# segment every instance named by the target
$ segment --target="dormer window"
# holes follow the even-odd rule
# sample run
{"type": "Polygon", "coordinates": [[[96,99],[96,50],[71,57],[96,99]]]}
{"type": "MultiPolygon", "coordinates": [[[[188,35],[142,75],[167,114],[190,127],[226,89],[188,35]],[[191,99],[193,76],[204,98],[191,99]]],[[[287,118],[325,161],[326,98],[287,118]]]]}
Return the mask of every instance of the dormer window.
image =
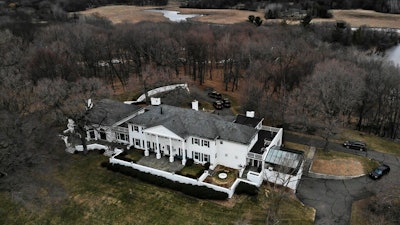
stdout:
{"type": "Polygon", "coordinates": [[[195,144],[200,145],[200,140],[197,138],[192,138],[192,144],[195,144]]]}

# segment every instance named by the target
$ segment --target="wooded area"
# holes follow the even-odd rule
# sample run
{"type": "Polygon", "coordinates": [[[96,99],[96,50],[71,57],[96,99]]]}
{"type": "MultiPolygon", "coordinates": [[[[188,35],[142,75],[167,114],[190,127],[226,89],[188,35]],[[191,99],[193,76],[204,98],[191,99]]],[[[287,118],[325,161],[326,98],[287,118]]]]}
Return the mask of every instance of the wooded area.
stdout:
{"type": "MultiPolygon", "coordinates": [[[[400,79],[399,68],[372,54],[368,55],[365,49],[379,49],[397,44],[398,37],[395,32],[370,30],[365,27],[353,32],[348,28],[331,24],[322,24],[305,27],[281,25],[257,27],[249,23],[228,26],[182,23],[178,24],[149,23],[113,25],[103,18],[88,18],[74,23],[50,25],[36,30],[32,40],[21,33],[2,30],[0,35],[1,61],[0,69],[2,94],[0,99],[2,116],[6,122],[0,127],[2,136],[1,149],[2,162],[9,160],[8,155],[15,151],[23,151],[33,147],[31,139],[44,144],[43,135],[47,126],[64,125],[67,117],[75,117],[81,113],[86,99],[91,98],[98,99],[110,95],[115,84],[125,87],[130,78],[136,77],[137,85],[145,89],[151,79],[167,84],[181,77],[189,77],[200,85],[207,79],[213,79],[214,74],[222,74],[226,91],[241,92],[241,112],[254,109],[259,117],[264,117],[267,124],[294,128],[309,132],[320,129],[332,132],[339,127],[350,127],[394,139],[398,137],[399,121],[400,79]],[[22,150],[19,144],[12,145],[21,142],[27,146],[22,150]],[[38,127],[43,127],[43,133],[38,134],[38,127]]],[[[1,171],[7,172],[9,163],[2,163],[1,171]]]]}
{"type": "Polygon", "coordinates": [[[88,98],[97,99],[110,96],[113,88],[134,85],[145,91],[155,82],[159,84],[169,84],[182,78],[191,80],[201,86],[207,78],[211,80],[216,76],[222,76],[226,91],[239,92],[243,98],[238,99],[241,114],[247,110],[255,110],[258,117],[265,117],[265,124],[288,127],[309,132],[322,129],[326,138],[338,127],[347,127],[366,131],[385,137],[398,138],[399,121],[400,73],[398,68],[376,55],[371,50],[381,51],[399,42],[396,32],[373,30],[363,27],[354,32],[343,23],[340,27],[336,24],[301,25],[291,26],[283,24],[258,27],[250,23],[225,26],[188,23],[154,23],[124,24],[114,25],[103,18],[87,17],[68,23],[57,23],[34,26],[28,23],[19,27],[17,22],[3,23],[0,35],[0,87],[2,91],[0,98],[2,124],[0,126],[0,170],[2,174],[14,173],[19,165],[28,165],[40,161],[40,157],[46,157],[51,146],[58,142],[55,130],[66,124],[67,117],[80,118],[88,98]]]}

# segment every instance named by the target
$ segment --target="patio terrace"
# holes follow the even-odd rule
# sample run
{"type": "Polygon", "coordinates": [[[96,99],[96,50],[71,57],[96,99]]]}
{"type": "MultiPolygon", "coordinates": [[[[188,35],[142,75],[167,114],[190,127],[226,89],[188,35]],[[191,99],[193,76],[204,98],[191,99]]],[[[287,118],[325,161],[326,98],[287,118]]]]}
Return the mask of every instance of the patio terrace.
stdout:
{"type": "MultiPolygon", "coordinates": [[[[176,159],[171,163],[168,156],[164,156],[159,159],[157,159],[155,154],[151,154],[147,157],[145,157],[142,150],[135,149],[133,150],[128,150],[127,154],[121,157],[115,157],[127,161],[132,161],[139,165],[148,167],[167,172],[178,174],[194,179],[199,179],[205,169],[202,165],[198,164],[194,164],[189,166],[182,165],[181,160],[176,159]],[[199,172],[201,173],[199,176],[199,172]]],[[[209,175],[205,177],[204,182],[226,188],[230,188],[239,176],[239,172],[238,170],[220,165],[217,165],[214,170],[209,170],[207,171],[209,175]],[[223,179],[217,176],[222,172],[227,174],[227,177],[223,179]]]]}

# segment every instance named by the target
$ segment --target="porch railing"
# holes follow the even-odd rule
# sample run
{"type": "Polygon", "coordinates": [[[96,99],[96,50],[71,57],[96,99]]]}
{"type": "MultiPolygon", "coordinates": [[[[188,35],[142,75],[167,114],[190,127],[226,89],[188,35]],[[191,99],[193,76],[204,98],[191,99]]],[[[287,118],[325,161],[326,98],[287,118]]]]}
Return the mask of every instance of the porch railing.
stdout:
{"type": "Polygon", "coordinates": [[[262,155],[260,154],[250,152],[247,154],[247,158],[250,159],[258,160],[262,160],[262,155]]]}

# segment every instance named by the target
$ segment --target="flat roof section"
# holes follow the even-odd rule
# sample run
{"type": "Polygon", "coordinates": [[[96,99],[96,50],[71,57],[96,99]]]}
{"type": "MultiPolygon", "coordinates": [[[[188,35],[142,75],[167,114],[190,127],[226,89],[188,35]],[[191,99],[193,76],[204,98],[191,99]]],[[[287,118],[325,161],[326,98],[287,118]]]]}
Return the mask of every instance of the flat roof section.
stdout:
{"type": "Polygon", "coordinates": [[[267,146],[269,145],[268,142],[272,141],[275,136],[276,136],[277,132],[273,132],[265,130],[259,130],[258,135],[258,140],[255,144],[250,151],[250,152],[260,154],[264,153],[262,148],[267,146]]]}

